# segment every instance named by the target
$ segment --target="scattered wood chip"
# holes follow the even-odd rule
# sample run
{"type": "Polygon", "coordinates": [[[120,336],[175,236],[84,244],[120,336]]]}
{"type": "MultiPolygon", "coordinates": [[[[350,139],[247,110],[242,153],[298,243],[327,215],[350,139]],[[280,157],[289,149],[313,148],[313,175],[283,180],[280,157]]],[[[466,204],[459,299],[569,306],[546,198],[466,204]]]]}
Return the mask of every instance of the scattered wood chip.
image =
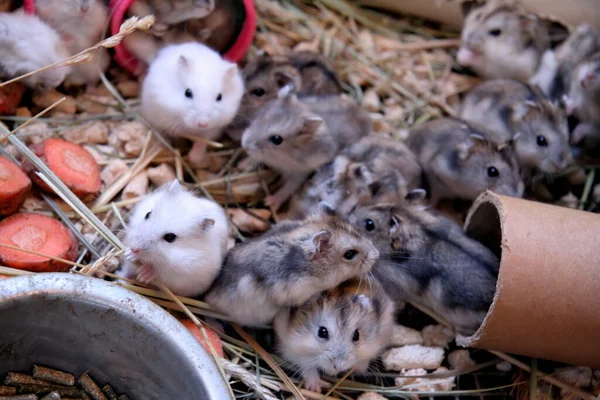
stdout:
{"type": "Polygon", "coordinates": [[[72,97],[58,92],[58,91],[54,89],[49,91],[41,93],[36,93],[32,96],[32,100],[35,105],[42,108],[46,108],[50,106],[61,99],[61,98],[66,97],[66,100],[59,104],[54,110],[60,112],[71,115],[75,113],[77,110],[75,99],[72,97]]]}
{"type": "Polygon", "coordinates": [[[125,200],[143,196],[148,193],[149,185],[149,181],[147,173],[144,171],[135,176],[125,187],[123,190],[122,198],[125,200]]]}
{"type": "Polygon", "coordinates": [[[377,393],[373,392],[367,392],[362,394],[356,399],[359,400],[387,400],[387,398],[377,393]]]}
{"type": "Polygon", "coordinates": [[[476,365],[475,361],[471,359],[468,349],[459,349],[461,350],[456,350],[452,352],[448,356],[448,361],[452,369],[457,369],[461,370],[466,369],[472,367],[476,365]]]}
{"type": "Polygon", "coordinates": [[[159,187],[166,183],[170,182],[176,179],[175,169],[170,164],[162,163],[156,167],[147,169],[147,174],[150,181],[154,186],[159,187]]]}
{"type": "Polygon", "coordinates": [[[121,159],[114,159],[109,162],[104,168],[101,173],[101,179],[105,186],[108,186],[114,182],[124,173],[129,170],[128,165],[121,159]]]}
{"type": "Polygon", "coordinates": [[[227,212],[234,224],[243,232],[258,233],[266,231],[269,227],[268,221],[271,216],[271,212],[269,210],[261,209],[253,209],[249,211],[253,214],[256,214],[259,218],[252,215],[248,212],[242,209],[232,208],[228,208],[227,212]]]}
{"type": "Polygon", "coordinates": [[[396,324],[393,328],[391,344],[393,346],[399,346],[415,344],[423,344],[423,337],[420,331],[396,324]]]}
{"type": "Polygon", "coordinates": [[[424,346],[442,346],[447,348],[449,343],[455,339],[455,335],[452,329],[444,326],[440,324],[436,325],[430,325],[423,328],[422,333],[424,340],[424,346]]]}
{"type": "Polygon", "coordinates": [[[399,371],[406,369],[422,368],[427,369],[435,369],[440,367],[444,357],[444,349],[441,347],[427,347],[420,345],[408,345],[406,346],[393,348],[384,353],[382,357],[383,365],[386,370],[399,371]]]}

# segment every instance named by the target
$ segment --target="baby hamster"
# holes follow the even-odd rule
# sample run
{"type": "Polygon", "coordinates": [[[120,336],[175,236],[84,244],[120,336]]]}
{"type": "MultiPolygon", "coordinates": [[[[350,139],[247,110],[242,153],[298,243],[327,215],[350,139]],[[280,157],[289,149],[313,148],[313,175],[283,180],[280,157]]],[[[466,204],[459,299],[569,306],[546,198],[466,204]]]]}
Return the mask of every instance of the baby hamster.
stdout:
{"type": "Polygon", "coordinates": [[[411,131],[407,144],[415,153],[422,167],[431,191],[431,200],[434,205],[441,199],[448,198],[472,200],[487,189],[503,195],[522,197],[524,185],[520,177],[518,165],[512,142],[495,141],[494,134],[482,126],[453,118],[442,118],[424,123],[411,131]]]}
{"type": "Polygon", "coordinates": [[[298,369],[305,381],[305,388],[315,392],[320,392],[319,371],[331,376],[335,376],[342,372],[352,369],[356,372],[366,372],[371,361],[378,356],[381,351],[390,344],[394,317],[394,304],[375,279],[368,280],[355,278],[341,284],[337,287],[316,295],[302,305],[283,310],[277,314],[274,320],[274,327],[279,343],[279,351],[285,360],[298,369]]]}
{"type": "MultiPolygon", "coordinates": [[[[35,11],[38,16],[56,30],[60,35],[70,54],[74,55],[98,43],[102,38],[104,31],[108,24],[108,7],[100,0],[35,0],[35,11]]],[[[89,88],[96,86],[100,79],[99,73],[106,71],[110,63],[110,57],[107,50],[103,47],[94,51],[92,61],[74,65],[66,79],[66,83],[77,85],[88,84],[89,88]]]]}
{"type": "MultiPolygon", "coordinates": [[[[9,13],[0,13],[0,74],[7,78],[13,78],[63,60],[69,57],[69,52],[62,42],[57,32],[35,15],[28,15],[21,11],[16,11],[9,13]]],[[[42,91],[54,88],[60,85],[70,71],[71,67],[60,67],[40,72],[23,79],[23,83],[33,89],[42,91]]]]}
{"type": "Polygon", "coordinates": [[[320,201],[325,201],[331,204],[340,215],[345,216],[358,204],[369,205],[385,202],[394,202],[403,199],[407,192],[421,186],[422,170],[414,153],[402,142],[385,135],[377,134],[372,134],[351,145],[342,151],[332,163],[323,166],[305,183],[300,194],[291,198],[289,216],[293,218],[300,218],[306,215],[320,201]]]}
{"type": "Polygon", "coordinates": [[[329,95],[340,94],[342,90],[341,84],[336,74],[324,56],[320,53],[309,51],[298,51],[290,53],[289,58],[290,62],[299,72],[302,78],[302,85],[299,91],[299,95],[329,95]]]}
{"type": "Polygon", "coordinates": [[[464,119],[476,122],[500,134],[504,140],[516,139],[516,150],[520,165],[528,176],[536,172],[545,173],[555,173],[564,169],[572,163],[572,156],[568,141],[568,128],[565,114],[562,110],[550,103],[542,93],[529,85],[513,80],[494,80],[483,82],[468,93],[463,100],[459,112],[459,116],[464,119]]]}
{"type": "Polygon", "coordinates": [[[263,235],[240,244],[231,249],[226,257],[220,274],[205,296],[205,301],[218,310],[228,315],[233,321],[243,325],[254,326],[269,324],[277,312],[283,308],[301,305],[313,295],[336,286],[340,283],[355,276],[368,273],[378,257],[378,253],[373,244],[348,224],[340,220],[326,203],[321,203],[316,214],[302,221],[286,221],[278,223],[263,235]]]}
{"type": "Polygon", "coordinates": [[[449,322],[461,333],[467,335],[474,333],[482,322],[493,299],[499,266],[498,258],[485,246],[467,236],[459,225],[444,217],[431,214],[420,205],[422,192],[409,193],[407,202],[394,204],[384,204],[356,209],[350,216],[351,223],[374,242],[380,253],[380,259],[372,271],[389,295],[396,301],[415,301],[431,308],[449,322]]]}
{"type": "Polygon", "coordinates": [[[118,275],[133,278],[143,283],[148,283],[156,278],[177,295],[190,297],[198,295],[206,291],[217,277],[227,250],[228,232],[228,223],[223,209],[217,204],[210,200],[196,197],[180,185],[178,181],[174,180],[145,197],[133,210],[126,232],[125,242],[129,247],[126,252],[126,261],[118,275]],[[139,262],[141,267],[136,267],[133,262],[139,262]]]}
{"type": "Polygon", "coordinates": [[[302,81],[300,73],[295,67],[291,65],[287,57],[283,56],[272,56],[268,54],[263,54],[255,57],[248,62],[243,70],[243,74],[245,82],[245,90],[238,113],[232,123],[227,129],[227,135],[239,142],[241,139],[243,132],[254,118],[259,110],[270,101],[277,98],[280,90],[287,85],[291,85],[297,89],[302,88],[302,81]]]}
{"type": "MultiPolygon", "coordinates": [[[[243,79],[236,64],[226,61],[215,51],[200,43],[186,43],[163,47],[150,65],[148,73],[143,83],[141,93],[141,111],[144,117],[156,128],[166,134],[173,136],[199,136],[212,140],[218,139],[224,127],[232,121],[238,109],[244,89],[243,79]]],[[[191,164],[200,164],[205,154],[206,146],[204,142],[195,142],[189,156],[191,164]]]]}
{"type": "Polygon", "coordinates": [[[242,145],[250,157],[265,164],[281,173],[285,182],[284,186],[266,200],[268,204],[277,210],[301,186],[312,171],[333,160],[344,144],[355,142],[369,133],[371,126],[370,118],[352,99],[338,96],[311,96],[298,98],[292,91],[274,100],[262,108],[251,124],[245,131],[242,138],[242,145]]]}
{"type": "Polygon", "coordinates": [[[463,10],[466,16],[461,35],[462,43],[457,54],[457,60],[459,64],[470,68],[479,75],[489,79],[502,78],[509,78],[527,81],[536,71],[543,53],[551,44],[549,26],[535,15],[527,13],[516,0],[491,0],[484,3],[477,1],[468,1],[463,3],[463,10]]]}
{"type": "Polygon", "coordinates": [[[135,12],[141,10],[149,10],[148,14],[155,14],[158,23],[166,25],[174,25],[187,20],[195,18],[203,18],[210,14],[215,9],[215,0],[135,0],[131,6],[135,12]]]}
{"type": "Polygon", "coordinates": [[[587,24],[582,24],[572,31],[566,40],[555,49],[550,49],[545,52],[542,58],[541,63],[536,73],[531,79],[530,83],[537,86],[553,101],[561,101],[564,96],[568,94],[571,83],[573,72],[578,65],[594,53],[600,50],[600,35],[596,29],[587,24]]]}
{"type": "Polygon", "coordinates": [[[587,147],[596,147],[600,141],[600,52],[593,55],[578,65],[573,74],[569,94],[567,98],[567,111],[573,114],[578,118],[580,122],[574,130],[571,139],[573,144],[579,144],[584,141],[589,142],[587,147]]]}

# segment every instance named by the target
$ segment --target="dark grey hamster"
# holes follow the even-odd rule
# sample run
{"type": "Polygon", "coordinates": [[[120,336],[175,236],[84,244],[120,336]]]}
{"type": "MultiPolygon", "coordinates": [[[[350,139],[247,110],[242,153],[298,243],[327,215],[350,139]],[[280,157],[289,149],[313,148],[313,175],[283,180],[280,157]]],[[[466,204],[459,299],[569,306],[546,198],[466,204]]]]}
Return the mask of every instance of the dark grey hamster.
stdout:
{"type": "MultiPolygon", "coordinates": [[[[383,204],[354,210],[350,217],[350,222],[372,241],[380,252],[380,259],[372,271],[393,299],[403,301],[415,301],[429,307],[448,321],[462,334],[473,334],[482,322],[494,296],[499,265],[498,258],[487,248],[480,243],[468,237],[460,226],[446,218],[432,214],[413,202],[407,202],[400,204],[383,204]]],[[[416,197],[409,193],[409,198],[416,197]]]]}
{"type": "Polygon", "coordinates": [[[321,202],[318,213],[303,221],[285,221],[277,224],[263,235],[235,246],[226,256],[222,269],[214,284],[207,293],[205,299],[209,304],[239,324],[253,326],[269,324],[278,311],[284,308],[303,304],[313,295],[336,286],[342,282],[356,276],[368,273],[378,258],[378,253],[373,244],[349,224],[339,219],[327,204],[321,202]]]}
{"type": "Polygon", "coordinates": [[[480,125],[453,118],[443,118],[424,123],[411,131],[407,144],[415,153],[421,165],[430,188],[432,204],[436,204],[441,199],[458,199],[473,200],[481,193],[488,189],[500,194],[521,198],[524,190],[514,149],[511,142],[496,140],[497,135],[480,125]]]}

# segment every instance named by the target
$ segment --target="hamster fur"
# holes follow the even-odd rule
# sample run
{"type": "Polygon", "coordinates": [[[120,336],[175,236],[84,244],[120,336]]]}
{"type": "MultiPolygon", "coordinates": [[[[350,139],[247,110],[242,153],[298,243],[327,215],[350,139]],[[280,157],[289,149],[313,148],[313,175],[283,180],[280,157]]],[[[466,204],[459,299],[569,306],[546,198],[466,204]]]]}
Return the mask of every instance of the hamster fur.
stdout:
{"type": "Polygon", "coordinates": [[[156,278],[176,294],[182,296],[196,296],[206,291],[218,274],[227,250],[228,232],[228,223],[223,209],[213,201],[196,197],[174,180],[145,197],[133,210],[126,232],[125,242],[129,247],[126,252],[127,260],[119,274],[129,278],[136,278],[143,283],[147,283],[156,278]],[[142,265],[139,269],[132,263],[137,261],[142,265]]]}
{"type": "Polygon", "coordinates": [[[300,74],[302,79],[302,85],[298,92],[301,95],[335,95],[341,93],[342,87],[339,79],[327,59],[320,53],[309,51],[294,51],[289,54],[290,63],[295,67],[300,74]]]}
{"type": "MultiPolygon", "coordinates": [[[[21,11],[16,11],[9,13],[0,13],[0,72],[4,77],[13,78],[63,60],[69,57],[69,52],[60,39],[59,34],[35,15],[28,15],[21,11]]],[[[71,70],[71,67],[59,67],[34,74],[22,80],[24,84],[33,89],[44,91],[59,86],[71,70]]]]}
{"type": "Polygon", "coordinates": [[[503,78],[509,78],[527,81],[536,71],[545,50],[551,46],[549,26],[535,15],[527,13],[516,0],[491,0],[483,4],[476,1],[470,1],[463,3],[463,10],[466,16],[461,35],[462,43],[457,55],[458,64],[469,67],[478,74],[488,79],[503,78]]]}
{"type": "MultiPolygon", "coordinates": [[[[92,46],[101,41],[104,31],[108,24],[108,7],[100,0],[35,0],[35,11],[38,16],[58,32],[69,51],[70,55],[74,55],[92,46]]],[[[93,52],[93,57],[91,61],[74,65],[66,79],[66,83],[74,85],[88,84],[90,88],[97,85],[100,79],[99,73],[106,71],[110,63],[110,57],[106,48],[101,47],[93,52]]]]}
{"type": "Polygon", "coordinates": [[[220,274],[205,296],[205,301],[218,310],[229,316],[233,321],[242,325],[257,326],[269,324],[277,312],[286,307],[301,305],[313,295],[333,287],[355,276],[368,273],[378,257],[378,253],[371,242],[367,240],[348,224],[340,220],[328,205],[320,203],[319,212],[302,221],[286,221],[278,223],[260,237],[248,240],[232,248],[226,257],[220,274]]]}
{"type": "Polygon", "coordinates": [[[292,91],[286,92],[287,86],[282,92],[282,97],[275,99],[261,109],[242,137],[242,145],[250,157],[265,164],[281,173],[285,182],[284,186],[266,200],[268,204],[277,210],[302,185],[311,172],[334,159],[344,145],[355,142],[369,133],[371,126],[370,118],[353,100],[338,96],[313,96],[298,98],[292,91]]]}
{"type": "Polygon", "coordinates": [[[500,194],[516,197],[522,197],[524,189],[513,145],[509,142],[496,141],[494,133],[479,125],[453,118],[443,118],[424,123],[411,131],[406,143],[415,153],[423,168],[425,176],[430,187],[432,204],[437,204],[440,199],[457,199],[474,200],[480,194],[488,189],[500,194]]]}
{"type": "Polygon", "coordinates": [[[573,144],[581,144],[583,141],[591,143],[583,143],[585,147],[597,147],[600,143],[600,51],[582,62],[574,71],[567,100],[567,111],[573,114],[578,118],[580,122],[573,131],[571,140],[573,144]]]}
{"type": "Polygon", "coordinates": [[[390,343],[395,311],[393,303],[374,278],[370,280],[354,278],[341,284],[337,287],[314,296],[302,305],[283,310],[274,318],[274,328],[278,339],[279,351],[285,360],[298,369],[305,381],[306,389],[320,393],[319,370],[331,376],[335,376],[342,372],[352,369],[356,372],[366,372],[371,361],[377,357],[390,343]]]}
{"type": "Polygon", "coordinates": [[[516,139],[515,147],[520,164],[528,176],[537,173],[555,173],[565,169],[572,163],[572,156],[568,140],[568,128],[565,112],[551,103],[540,91],[529,85],[513,80],[492,80],[481,83],[469,92],[463,100],[459,110],[459,116],[464,119],[478,123],[500,134],[504,140],[516,139]]]}
{"type": "Polygon", "coordinates": [[[488,248],[467,236],[459,225],[444,217],[431,214],[419,205],[421,193],[417,191],[415,195],[409,194],[410,201],[394,204],[384,204],[356,209],[350,217],[350,222],[365,235],[371,239],[380,252],[380,259],[373,269],[374,274],[390,296],[396,301],[415,301],[429,307],[447,320],[461,333],[468,335],[474,333],[483,320],[493,299],[499,265],[498,259],[488,248]]]}
{"type": "MultiPolygon", "coordinates": [[[[226,61],[215,51],[200,43],[185,43],[176,45],[170,45],[162,48],[150,65],[148,73],[142,85],[141,98],[141,112],[152,125],[164,133],[173,136],[199,136],[212,140],[218,139],[224,127],[232,121],[238,109],[244,90],[243,80],[236,64],[226,61]]],[[[195,142],[189,156],[193,164],[199,164],[204,157],[206,146],[203,142],[195,142]]]]}

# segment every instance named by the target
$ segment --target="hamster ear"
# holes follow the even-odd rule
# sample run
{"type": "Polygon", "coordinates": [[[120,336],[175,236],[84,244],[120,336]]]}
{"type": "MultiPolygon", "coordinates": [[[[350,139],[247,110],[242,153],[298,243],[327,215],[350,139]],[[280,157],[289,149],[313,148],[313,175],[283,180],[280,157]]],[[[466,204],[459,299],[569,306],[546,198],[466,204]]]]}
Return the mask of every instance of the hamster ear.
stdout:
{"type": "Polygon", "coordinates": [[[305,134],[312,135],[316,133],[323,123],[323,119],[321,117],[317,116],[308,116],[304,121],[300,134],[305,134]]]}
{"type": "Polygon", "coordinates": [[[347,157],[340,155],[335,158],[332,164],[333,174],[336,179],[341,179],[345,175],[347,170],[350,163],[350,161],[347,157]]]}
{"type": "Polygon", "coordinates": [[[354,303],[358,303],[359,304],[364,308],[368,309],[369,310],[373,310],[373,304],[370,298],[367,296],[363,294],[357,294],[359,295],[355,295],[351,298],[354,303]]]}
{"type": "Polygon", "coordinates": [[[461,10],[464,17],[465,17],[474,10],[483,6],[485,4],[481,2],[476,0],[469,0],[461,2],[461,10]]]}
{"type": "Polygon", "coordinates": [[[165,186],[165,190],[169,192],[176,192],[182,190],[182,187],[178,179],[175,179],[164,185],[165,186]]]}
{"type": "Polygon", "coordinates": [[[531,101],[520,102],[515,104],[511,106],[511,117],[513,121],[518,122],[522,121],[531,111],[538,108],[537,104],[531,101]]]}
{"type": "Polygon", "coordinates": [[[425,201],[427,193],[425,189],[419,188],[411,191],[406,194],[405,199],[407,202],[411,204],[416,203],[421,203],[425,201]]]}
{"type": "Polygon", "coordinates": [[[464,142],[457,145],[458,156],[460,160],[464,160],[468,159],[470,155],[475,151],[476,146],[487,143],[487,140],[482,135],[478,134],[470,134],[468,139],[464,142]]]}
{"type": "Polygon", "coordinates": [[[178,64],[179,68],[187,70],[190,66],[190,62],[187,57],[183,56],[185,55],[180,55],[178,62],[178,64]]]}
{"type": "Polygon", "coordinates": [[[224,78],[224,81],[227,82],[231,82],[235,77],[238,73],[238,68],[237,64],[233,63],[227,68],[224,78]]]}
{"type": "Polygon", "coordinates": [[[280,71],[275,73],[275,75],[276,83],[279,88],[282,88],[288,85],[292,86],[292,88],[294,91],[298,89],[295,84],[295,78],[290,72],[284,71],[280,71]]]}
{"type": "Polygon", "coordinates": [[[200,228],[204,231],[206,231],[211,228],[215,224],[215,220],[210,218],[203,218],[200,224],[200,228]]]}
{"type": "Polygon", "coordinates": [[[332,217],[337,215],[335,209],[328,202],[324,201],[320,201],[318,204],[317,208],[319,213],[320,214],[324,216],[332,216],[332,217]]]}
{"type": "Polygon", "coordinates": [[[282,98],[283,99],[285,104],[292,106],[296,104],[297,102],[297,97],[295,93],[295,89],[293,84],[287,84],[278,91],[278,98],[282,98]]]}
{"type": "Polygon", "coordinates": [[[328,247],[329,247],[332,235],[330,231],[326,230],[322,230],[313,235],[312,239],[312,243],[314,246],[314,253],[311,259],[313,259],[325,252],[328,247]]]}
{"type": "Polygon", "coordinates": [[[396,233],[399,228],[401,224],[401,220],[399,216],[395,214],[393,214],[390,219],[390,222],[389,233],[392,234],[396,233]]]}

